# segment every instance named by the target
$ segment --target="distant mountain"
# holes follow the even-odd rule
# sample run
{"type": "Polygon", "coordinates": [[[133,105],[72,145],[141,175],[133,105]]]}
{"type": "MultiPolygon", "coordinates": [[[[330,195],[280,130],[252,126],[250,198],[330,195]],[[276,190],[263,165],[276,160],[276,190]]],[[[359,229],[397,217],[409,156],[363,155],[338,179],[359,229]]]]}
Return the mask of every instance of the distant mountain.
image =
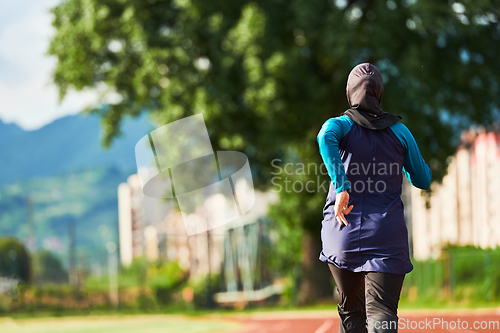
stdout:
{"type": "Polygon", "coordinates": [[[133,173],[135,166],[135,153],[134,148],[137,141],[155,127],[148,120],[146,116],[125,120],[122,124],[123,135],[114,141],[111,148],[106,150],[101,146],[102,136],[98,116],[92,115],[84,116],[74,115],[61,118],[37,130],[31,131],[25,131],[16,125],[0,122],[0,186],[26,180],[35,177],[46,177],[68,172],[93,168],[114,168],[120,172],[133,173]]]}
{"type": "Polygon", "coordinates": [[[13,123],[4,123],[0,118],[0,147],[1,147],[9,140],[10,140],[20,134],[24,133],[25,131],[17,125],[13,123]]]}
{"type": "Polygon", "coordinates": [[[118,207],[117,188],[120,183],[126,181],[128,174],[121,173],[115,168],[109,167],[81,171],[64,173],[54,176],[40,178],[38,177],[14,184],[0,187],[0,238],[7,236],[12,236],[27,242],[29,232],[27,210],[27,196],[31,198],[33,215],[34,235],[37,248],[45,248],[56,252],[60,255],[68,254],[69,241],[68,234],[69,225],[74,223],[76,230],[76,239],[77,251],[88,259],[99,262],[100,255],[107,253],[104,246],[105,242],[98,232],[98,227],[103,224],[108,228],[110,240],[118,242],[118,207]]]}

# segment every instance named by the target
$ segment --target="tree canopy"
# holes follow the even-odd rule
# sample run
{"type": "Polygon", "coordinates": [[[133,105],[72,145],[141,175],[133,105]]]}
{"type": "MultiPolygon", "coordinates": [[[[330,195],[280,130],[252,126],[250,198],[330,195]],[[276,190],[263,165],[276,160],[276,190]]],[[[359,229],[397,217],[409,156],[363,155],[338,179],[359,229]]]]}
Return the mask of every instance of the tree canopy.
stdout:
{"type": "MultiPolygon", "coordinates": [[[[63,99],[68,89],[94,89],[102,93],[102,100],[106,107],[94,109],[101,114],[106,145],[118,134],[122,118],[148,112],[162,125],[202,111],[215,149],[232,149],[242,151],[248,156],[259,185],[269,189],[272,169],[271,161],[276,158],[286,158],[304,162],[321,163],[315,138],[324,121],[343,112],[348,106],[345,94],[347,75],[355,65],[366,61],[375,64],[384,75],[385,92],[382,102],[382,109],[401,116],[416,138],[436,180],[440,179],[446,171],[447,159],[452,154],[461,130],[473,124],[489,124],[498,117],[500,65],[496,58],[500,50],[499,8],[494,1],[484,0],[453,2],[429,0],[304,0],[65,0],[53,9],[56,32],[50,44],[49,54],[58,58],[53,77],[63,99]]],[[[317,231],[325,198],[302,191],[295,194],[282,193],[282,204],[278,216],[296,221],[310,231],[317,231]],[[301,203],[299,211],[291,202],[301,203]]]]}
{"type": "Polygon", "coordinates": [[[17,278],[26,283],[30,283],[32,276],[31,258],[23,243],[14,238],[6,237],[0,239],[0,277],[10,277],[17,278]]]}
{"type": "Polygon", "coordinates": [[[373,62],[385,76],[385,93],[382,105],[385,110],[401,115],[421,145],[424,157],[429,161],[437,179],[443,174],[446,157],[451,154],[456,133],[472,123],[490,123],[497,113],[500,65],[496,60],[499,44],[498,10],[493,1],[438,2],[430,0],[378,1],[316,0],[310,1],[182,0],[66,0],[53,9],[56,32],[48,53],[58,58],[54,79],[63,98],[68,89],[98,89],[110,108],[101,109],[107,144],[119,133],[119,124],[124,116],[150,112],[163,124],[202,111],[211,134],[221,148],[243,150],[255,164],[264,167],[291,146],[306,144],[314,146],[313,140],[322,122],[346,110],[345,86],[347,75],[352,67],[361,62],[373,62]]]}
{"type": "Polygon", "coordinates": [[[43,249],[34,254],[34,270],[36,273],[36,281],[40,283],[52,282],[57,283],[64,283],[68,281],[68,274],[65,270],[60,259],[53,252],[43,249]]]}

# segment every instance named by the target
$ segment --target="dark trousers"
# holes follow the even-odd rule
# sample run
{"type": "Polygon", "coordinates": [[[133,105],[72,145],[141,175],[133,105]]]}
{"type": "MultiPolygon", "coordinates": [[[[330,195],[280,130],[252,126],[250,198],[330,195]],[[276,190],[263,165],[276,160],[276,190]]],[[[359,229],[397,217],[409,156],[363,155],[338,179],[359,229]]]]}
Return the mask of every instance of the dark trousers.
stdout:
{"type": "Polygon", "coordinates": [[[354,272],[339,268],[329,263],[330,269],[334,278],[340,298],[338,306],[338,311],[340,318],[340,333],[367,333],[367,322],[370,333],[376,333],[397,332],[397,326],[398,322],[397,311],[400,294],[405,274],[395,274],[375,272],[354,272]]]}

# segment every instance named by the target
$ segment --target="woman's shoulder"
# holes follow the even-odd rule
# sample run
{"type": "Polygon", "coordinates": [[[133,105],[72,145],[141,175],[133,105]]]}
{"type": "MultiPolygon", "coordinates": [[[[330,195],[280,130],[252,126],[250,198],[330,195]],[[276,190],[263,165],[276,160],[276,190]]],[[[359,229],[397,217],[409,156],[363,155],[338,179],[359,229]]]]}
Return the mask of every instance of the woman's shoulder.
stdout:
{"type": "Polygon", "coordinates": [[[389,128],[398,136],[402,136],[406,137],[408,136],[412,136],[411,132],[406,125],[400,122],[399,122],[392,124],[389,128]]]}
{"type": "Polygon", "coordinates": [[[338,125],[348,125],[348,126],[352,125],[353,122],[348,116],[342,115],[339,116],[330,118],[324,122],[323,127],[327,126],[338,125]]]}
{"type": "Polygon", "coordinates": [[[416,141],[415,140],[411,132],[407,126],[400,122],[398,122],[390,126],[390,128],[393,132],[399,139],[405,148],[407,149],[409,144],[410,144],[416,141]]]}
{"type": "Polygon", "coordinates": [[[350,129],[353,123],[351,119],[347,116],[341,116],[331,118],[326,121],[323,125],[318,135],[318,139],[324,136],[328,133],[334,134],[337,136],[343,137],[350,129]]]}

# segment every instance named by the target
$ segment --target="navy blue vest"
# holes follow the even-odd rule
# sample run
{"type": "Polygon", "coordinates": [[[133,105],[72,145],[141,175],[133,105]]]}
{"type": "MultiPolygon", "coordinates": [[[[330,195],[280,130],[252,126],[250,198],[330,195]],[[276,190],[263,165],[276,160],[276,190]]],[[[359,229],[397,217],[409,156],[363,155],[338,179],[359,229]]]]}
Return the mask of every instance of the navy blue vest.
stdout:
{"type": "Polygon", "coordinates": [[[371,271],[401,274],[409,273],[413,268],[409,257],[408,234],[404,216],[404,208],[401,199],[404,157],[405,149],[396,134],[389,128],[382,130],[370,130],[354,123],[349,131],[339,143],[340,155],[351,186],[349,190],[350,198],[349,204],[355,206],[346,218],[350,225],[339,225],[334,216],[334,207],[336,194],[334,186],[330,182],[330,187],[323,213],[322,232],[323,249],[320,256],[320,260],[354,272],[371,271]]]}

